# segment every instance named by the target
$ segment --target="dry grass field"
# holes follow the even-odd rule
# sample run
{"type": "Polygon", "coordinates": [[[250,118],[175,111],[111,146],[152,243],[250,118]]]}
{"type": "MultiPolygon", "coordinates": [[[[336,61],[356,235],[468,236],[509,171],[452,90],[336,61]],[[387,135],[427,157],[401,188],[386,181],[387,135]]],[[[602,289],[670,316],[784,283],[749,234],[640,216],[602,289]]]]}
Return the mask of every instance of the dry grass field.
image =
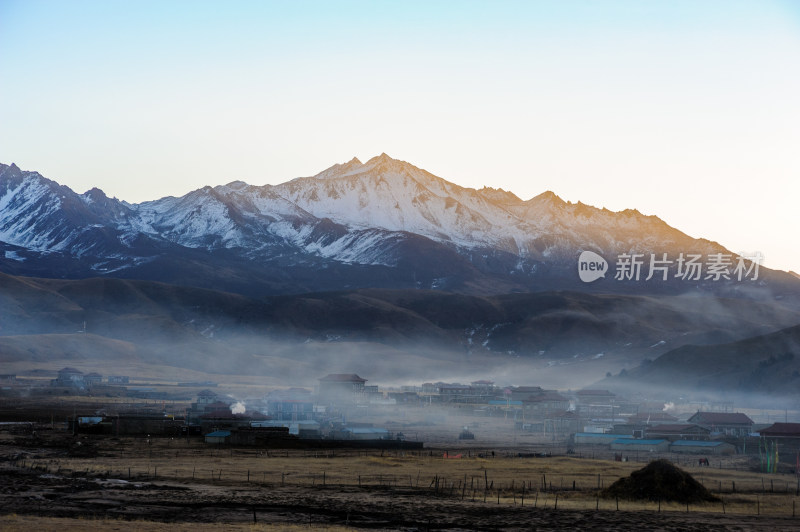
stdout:
{"type": "Polygon", "coordinates": [[[680,464],[724,502],[691,505],[663,502],[606,499],[598,496],[598,490],[642,467],[647,460],[624,462],[568,456],[521,457],[507,448],[492,453],[484,450],[446,451],[450,456],[461,454],[461,458],[444,458],[445,451],[272,450],[210,447],[195,439],[74,437],[55,431],[37,437],[0,433],[0,468],[4,479],[0,494],[0,530],[164,530],[205,530],[299,530],[314,529],[461,530],[574,529],[660,529],[664,530],[753,529],[796,530],[800,525],[796,477],[748,472],[746,460],[739,458],[711,461],[715,467],[698,467],[687,459],[680,464]]]}

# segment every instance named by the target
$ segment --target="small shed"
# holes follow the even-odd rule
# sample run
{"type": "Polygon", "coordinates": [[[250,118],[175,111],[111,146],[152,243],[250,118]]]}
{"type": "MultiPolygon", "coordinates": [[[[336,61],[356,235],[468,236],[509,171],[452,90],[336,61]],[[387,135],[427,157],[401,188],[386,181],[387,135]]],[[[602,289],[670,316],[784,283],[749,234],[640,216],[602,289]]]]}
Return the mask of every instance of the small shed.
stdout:
{"type": "Polygon", "coordinates": [[[736,449],[732,444],[721,441],[704,441],[682,440],[676,440],[670,446],[670,452],[693,454],[720,455],[728,455],[736,453],[736,449]]]}
{"type": "Polygon", "coordinates": [[[205,435],[205,442],[212,444],[225,444],[229,442],[231,435],[231,431],[225,430],[218,430],[205,435]]]}
{"type": "Polygon", "coordinates": [[[612,450],[630,452],[640,451],[643,452],[665,452],[669,450],[669,441],[664,439],[643,439],[621,438],[612,442],[610,446],[612,450]]]}

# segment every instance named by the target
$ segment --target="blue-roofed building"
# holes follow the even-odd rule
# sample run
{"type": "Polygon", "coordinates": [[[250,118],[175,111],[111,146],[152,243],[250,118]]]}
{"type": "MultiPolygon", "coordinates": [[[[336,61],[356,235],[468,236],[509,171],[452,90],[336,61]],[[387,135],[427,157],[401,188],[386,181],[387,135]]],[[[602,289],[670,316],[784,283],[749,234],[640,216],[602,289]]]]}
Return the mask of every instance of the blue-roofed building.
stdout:
{"type": "Polygon", "coordinates": [[[670,452],[693,454],[727,455],[736,453],[736,449],[732,444],[722,441],[704,441],[682,440],[676,440],[670,446],[670,452]]]}
{"type": "Polygon", "coordinates": [[[574,443],[577,445],[599,445],[610,446],[615,440],[622,439],[632,439],[633,435],[600,433],[593,433],[583,432],[574,434],[574,443]]]}
{"type": "Polygon", "coordinates": [[[229,442],[231,435],[231,431],[227,430],[220,430],[212,432],[205,435],[205,442],[213,444],[224,444],[229,442]]]}
{"type": "Polygon", "coordinates": [[[647,452],[665,452],[669,451],[670,441],[663,439],[644,439],[620,438],[612,442],[610,446],[612,450],[628,452],[638,451],[647,452]]]}

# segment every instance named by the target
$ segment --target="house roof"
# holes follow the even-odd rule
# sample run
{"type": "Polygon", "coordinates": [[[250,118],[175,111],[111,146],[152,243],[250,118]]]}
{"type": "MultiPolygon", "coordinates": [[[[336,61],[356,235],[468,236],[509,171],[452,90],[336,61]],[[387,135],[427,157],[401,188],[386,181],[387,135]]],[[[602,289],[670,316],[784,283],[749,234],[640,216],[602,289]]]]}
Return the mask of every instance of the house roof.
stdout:
{"type": "Polygon", "coordinates": [[[657,445],[662,443],[667,440],[661,439],[638,439],[624,438],[620,438],[613,441],[612,444],[625,445],[657,445]]]}
{"type": "Polygon", "coordinates": [[[360,377],[356,374],[330,374],[325,377],[319,379],[320,382],[366,382],[367,380],[360,377]]]}
{"type": "Polygon", "coordinates": [[[655,433],[670,433],[670,434],[686,432],[690,430],[709,432],[709,429],[700,426],[696,424],[663,424],[654,426],[647,429],[648,433],[652,432],[655,433]]]}
{"type": "Polygon", "coordinates": [[[231,431],[223,430],[219,430],[207,434],[204,436],[209,437],[230,437],[231,435],[231,431]]]}
{"type": "Polygon", "coordinates": [[[102,375],[96,372],[91,372],[93,373],[86,374],[85,377],[96,378],[102,378],[102,375]]]}
{"type": "Polygon", "coordinates": [[[345,432],[349,432],[353,434],[386,434],[389,432],[388,429],[383,428],[365,427],[360,427],[358,428],[348,428],[344,429],[345,432]]]}
{"type": "Polygon", "coordinates": [[[785,436],[790,437],[800,437],[800,423],[786,423],[778,422],[759,431],[763,435],[785,436]]]}
{"type": "Polygon", "coordinates": [[[688,421],[693,422],[699,421],[708,424],[716,425],[737,424],[745,424],[752,425],[753,421],[749,417],[742,413],[703,412],[698,411],[698,412],[689,418],[688,421]]]}
{"type": "Polygon", "coordinates": [[[650,413],[638,413],[630,417],[629,419],[631,422],[650,421],[676,421],[679,419],[672,415],[665,412],[654,412],[650,413]]]}
{"type": "Polygon", "coordinates": [[[718,441],[704,441],[682,440],[678,440],[671,443],[671,445],[675,446],[684,447],[716,447],[724,444],[726,442],[718,441]]]}
{"type": "Polygon", "coordinates": [[[556,413],[552,413],[547,416],[547,419],[575,419],[579,417],[577,413],[569,410],[566,410],[561,412],[556,413]]]}
{"type": "Polygon", "coordinates": [[[631,439],[634,437],[631,435],[618,434],[602,433],[588,433],[584,432],[582,433],[576,433],[575,437],[582,437],[604,439],[631,439]]]}
{"type": "Polygon", "coordinates": [[[58,371],[59,375],[65,373],[70,374],[83,374],[83,372],[75,368],[70,367],[66,367],[58,371]]]}
{"type": "Polygon", "coordinates": [[[525,399],[525,402],[533,403],[538,402],[568,402],[568,399],[557,392],[551,391],[547,391],[537,395],[532,395],[525,399]]]}
{"type": "Polygon", "coordinates": [[[606,390],[587,389],[589,390],[580,390],[575,393],[580,396],[590,395],[599,396],[604,396],[613,397],[616,395],[606,390]]]}

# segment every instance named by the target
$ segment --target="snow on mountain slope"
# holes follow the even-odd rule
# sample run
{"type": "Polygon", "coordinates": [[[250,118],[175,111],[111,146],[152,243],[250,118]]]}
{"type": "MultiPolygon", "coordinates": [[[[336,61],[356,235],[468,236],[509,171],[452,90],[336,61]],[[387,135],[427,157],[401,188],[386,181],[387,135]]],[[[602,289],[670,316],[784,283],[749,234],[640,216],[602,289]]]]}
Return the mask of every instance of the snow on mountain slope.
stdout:
{"type": "Polygon", "coordinates": [[[279,185],[254,186],[238,181],[215,187],[204,187],[178,198],[170,197],[134,205],[111,199],[97,188],[80,195],[33,172],[23,172],[15,166],[0,165],[0,241],[32,251],[45,252],[59,251],[77,256],[112,257],[132,264],[156,253],[159,246],[169,245],[208,250],[236,250],[244,258],[266,260],[288,254],[305,254],[346,263],[393,266],[398,263],[401,244],[416,234],[468,255],[475,250],[494,250],[527,260],[574,258],[583,248],[608,253],[633,250],[667,252],[680,244],[686,249],[719,249],[711,243],[694,240],[657,219],[633,211],[613,212],[584,205],[567,203],[549,191],[525,202],[510,192],[488,188],[477,190],[458,186],[410,164],[382,154],[362,164],[357,158],[331,167],[312,177],[298,178],[279,185]]]}
{"type": "Polygon", "coordinates": [[[326,217],[350,227],[377,228],[415,233],[462,248],[494,248],[526,258],[542,259],[583,249],[612,252],[624,250],[651,250],[661,245],[666,250],[682,244],[705,247],[654,217],[646,217],[635,211],[613,212],[584,205],[567,203],[549,191],[526,202],[509,192],[486,188],[479,190],[464,188],[437,177],[408,163],[395,160],[383,154],[361,165],[356,158],[343,165],[336,165],[313,177],[299,178],[274,187],[277,192],[317,217],[326,217]]]}

